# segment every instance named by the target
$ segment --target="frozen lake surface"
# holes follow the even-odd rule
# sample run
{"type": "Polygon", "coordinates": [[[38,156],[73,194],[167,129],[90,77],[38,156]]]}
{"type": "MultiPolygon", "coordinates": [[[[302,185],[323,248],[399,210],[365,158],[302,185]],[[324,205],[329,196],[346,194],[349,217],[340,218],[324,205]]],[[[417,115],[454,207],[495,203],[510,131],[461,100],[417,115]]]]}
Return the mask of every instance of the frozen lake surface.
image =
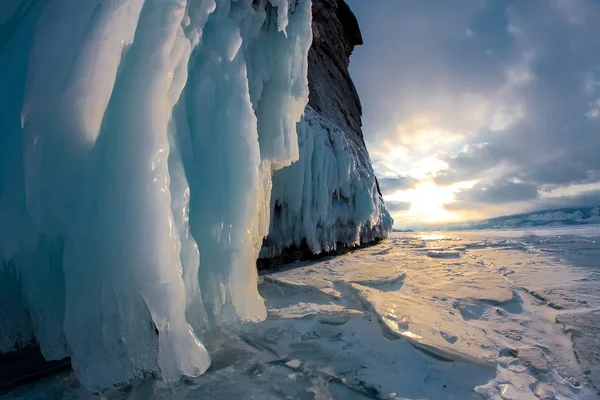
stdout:
{"type": "MultiPolygon", "coordinates": [[[[127,399],[459,399],[600,399],[600,227],[511,231],[470,231],[431,233],[395,233],[381,244],[341,256],[287,266],[278,271],[261,274],[259,289],[269,309],[269,318],[263,323],[246,325],[239,331],[219,334],[211,343],[213,358],[211,368],[201,377],[168,384],[151,377],[138,381],[134,386],[105,394],[104,398],[127,399]]],[[[64,372],[10,392],[5,399],[73,399],[100,398],[84,392],[70,372],[64,372]]]]}

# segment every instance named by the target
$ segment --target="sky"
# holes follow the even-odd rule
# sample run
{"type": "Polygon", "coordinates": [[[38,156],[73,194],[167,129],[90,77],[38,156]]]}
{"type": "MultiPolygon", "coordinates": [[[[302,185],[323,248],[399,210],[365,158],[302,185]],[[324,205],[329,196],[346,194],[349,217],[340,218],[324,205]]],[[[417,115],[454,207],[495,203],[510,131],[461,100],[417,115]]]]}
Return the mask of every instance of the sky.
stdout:
{"type": "Polygon", "coordinates": [[[363,105],[363,132],[386,203],[398,227],[460,222],[530,211],[563,207],[600,205],[600,0],[346,0],[357,17],[365,44],[356,48],[351,58],[350,71],[363,105]]]}

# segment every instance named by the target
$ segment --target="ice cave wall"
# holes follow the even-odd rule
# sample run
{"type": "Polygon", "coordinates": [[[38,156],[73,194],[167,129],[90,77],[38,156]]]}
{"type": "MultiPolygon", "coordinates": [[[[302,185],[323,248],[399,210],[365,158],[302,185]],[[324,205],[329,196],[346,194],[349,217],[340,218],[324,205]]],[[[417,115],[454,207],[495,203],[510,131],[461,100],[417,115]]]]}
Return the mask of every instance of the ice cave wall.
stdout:
{"type": "Polygon", "coordinates": [[[269,237],[261,251],[274,255],[293,244],[307,242],[313,252],[384,236],[392,224],[383,204],[360,132],[360,104],[346,70],[351,47],[339,11],[348,9],[343,1],[315,0],[312,13],[310,0],[5,0],[0,3],[0,317],[0,352],[11,352],[35,338],[47,360],[71,357],[73,369],[84,387],[97,392],[125,383],[146,372],[159,372],[166,381],[202,374],[211,362],[204,343],[215,329],[229,329],[241,321],[263,320],[267,313],[257,290],[256,261],[265,236],[269,237]],[[341,66],[316,58],[318,45],[342,34],[341,66]],[[331,68],[346,80],[323,84],[318,75],[331,68]]]}

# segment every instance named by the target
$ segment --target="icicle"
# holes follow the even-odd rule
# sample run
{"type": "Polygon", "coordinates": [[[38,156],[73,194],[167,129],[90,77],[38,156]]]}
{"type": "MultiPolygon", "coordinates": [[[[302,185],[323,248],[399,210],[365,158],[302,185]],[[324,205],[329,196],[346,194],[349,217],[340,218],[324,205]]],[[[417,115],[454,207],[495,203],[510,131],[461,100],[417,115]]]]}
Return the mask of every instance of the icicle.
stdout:
{"type": "Polygon", "coordinates": [[[0,26],[8,39],[0,48],[0,67],[9,74],[0,76],[0,143],[0,218],[0,273],[3,277],[0,314],[10,321],[10,331],[0,330],[0,351],[9,351],[34,335],[49,360],[71,356],[73,368],[85,387],[96,392],[131,381],[144,372],[157,371],[168,381],[204,373],[211,361],[199,338],[209,337],[210,329],[228,327],[242,321],[261,321],[267,312],[258,291],[255,262],[268,226],[272,171],[299,158],[295,127],[307,102],[306,59],[311,40],[310,0],[302,0],[295,9],[284,0],[277,3],[276,27],[267,16],[265,1],[256,9],[249,0],[124,0],[103,3],[68,0],[35,3],[15,1],[2,9],[0,26]]]}

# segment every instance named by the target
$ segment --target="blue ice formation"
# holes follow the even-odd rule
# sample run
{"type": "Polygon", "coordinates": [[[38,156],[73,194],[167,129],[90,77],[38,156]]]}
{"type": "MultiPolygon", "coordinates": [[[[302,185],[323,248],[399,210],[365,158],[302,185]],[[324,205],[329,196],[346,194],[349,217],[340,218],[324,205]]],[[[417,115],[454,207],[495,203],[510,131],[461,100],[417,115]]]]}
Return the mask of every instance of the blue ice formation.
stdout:
{"type": "MultiPolygon", "coordinates": [[[[232,327],[243,321],[263,321],[267,312],[257,289],[256,260],[269,229],[279,235],[305,235],[316,252],[329,247],[327,229],[336,219],[326,211],[336,184],[339,195],[350,196],[360,221],[384,218],[391,229],[391,221],[379,197],[375,199],[373,170],[351,176],[353,165],[338,132],[331,149],[311,136],[309,124],[300,121],[308,101],[307,55],[311,42],[311,0],[3,0],[0,4],[0,280],[0,352],[11,352],[34,337],[47,360],[70,357],[77,377],[88,390],[99,391],[129,382],[144,372],[158,372],[167,382],[204,373],[211,361],[202,341],[214,329],[232,327]],[[272,184],[286,178],[283,169],[300,159],[287,174],[303,176],[303,191],[279,183],[274,193],[292,206],[284,221],[271,228],[272,184]],[[312,184],[306,156],[326,164],[326,171],[312,184]],[[302,147],[312,140],[310,155],[302,147]]],[[[346,235],[354,242],[362,222],[346,235]]],[[[277,247],[292,243],[283,237],[277,247]]]]}

